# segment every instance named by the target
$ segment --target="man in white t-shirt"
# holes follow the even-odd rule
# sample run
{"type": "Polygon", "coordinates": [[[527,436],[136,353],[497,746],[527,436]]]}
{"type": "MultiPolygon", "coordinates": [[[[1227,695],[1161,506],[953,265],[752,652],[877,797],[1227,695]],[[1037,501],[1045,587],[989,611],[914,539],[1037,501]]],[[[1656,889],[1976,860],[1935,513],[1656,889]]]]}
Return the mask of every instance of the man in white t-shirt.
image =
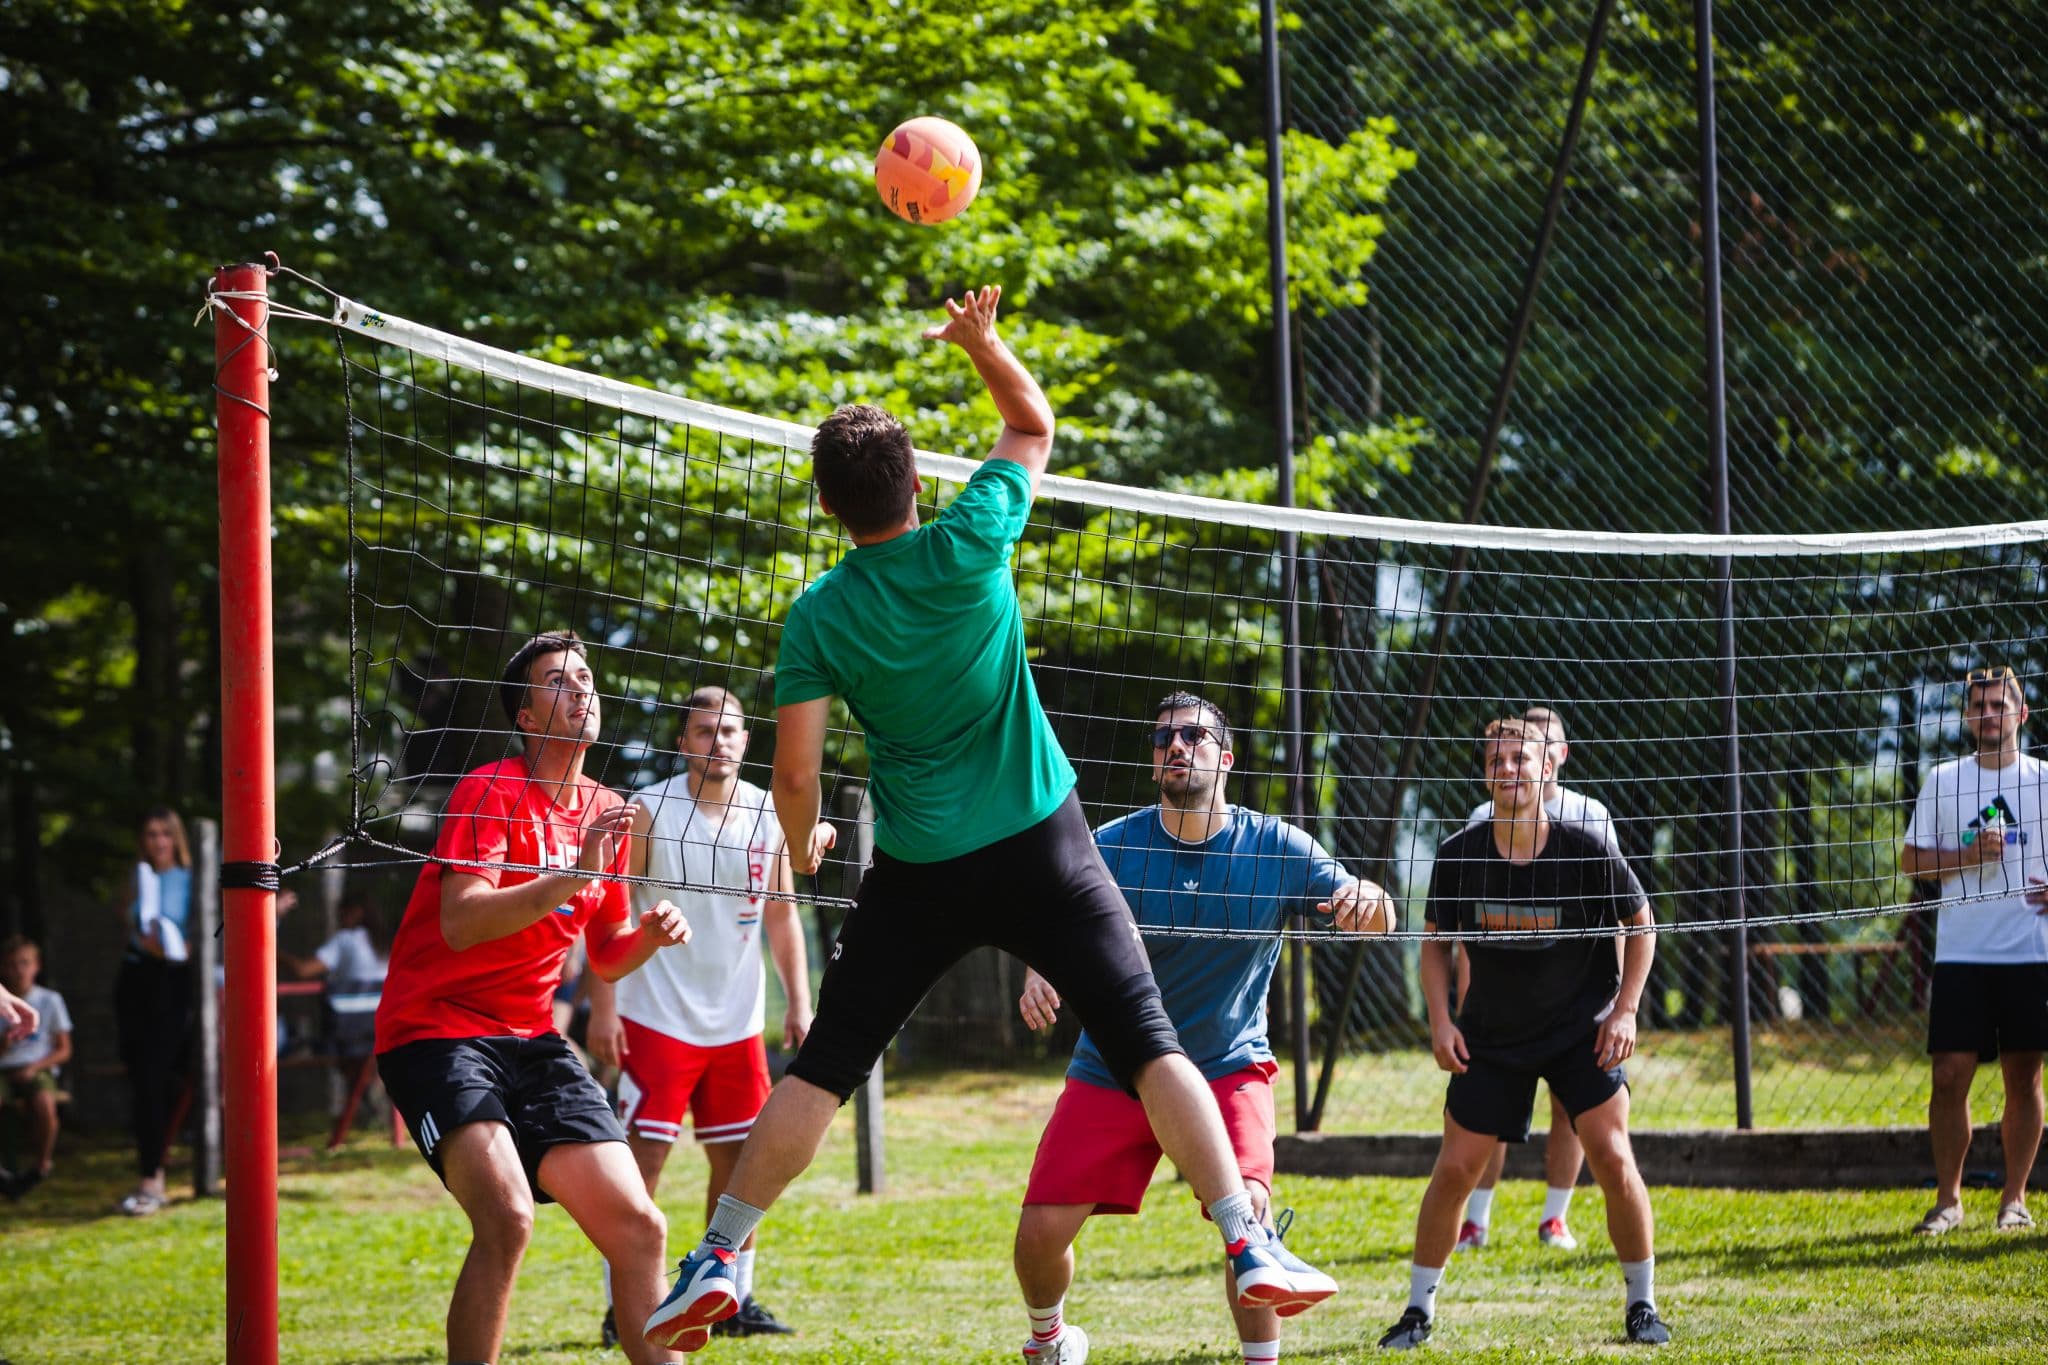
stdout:
{"type": "MultiPolygon", "coordinates": [[[[1549,1129],[1545,1150],[1546,1196],[1537,1231],[1541,1244],[1560,1250],[1576,1250],[1577,1242],[1565,1221],[1583,1163],[1583,1148],[1562,1105],[1553,1094],[1549,1129]]],[[[1543,792],[1544,809],[1554,822],[1581,827],[1599,838],[1611,852],[1621,852],[1609,809],[1597,799],[1563,786],[1556,775],[1569,757],[1569,743],[1562,718],[1552,707],[1534,706],[1525,709],[1522,720],[1539,727],[1547,737],[1547,749],[1552,767],[1543,792]]],[[[1469,1200],[1454,1250],[1467,1251],[1486,1246],[1490,1233],[1490,1219],[1495,1190],[1504,1168],[1508,1144],[1499,1145],[1469,1200]]],[[[1491,822],[1495,812],[1491,799],[1473,809],[1467,827],[1491,822]]],[[[1469,960],[1460,952],[1458,982],[1461,1006],[1469,986],[1469,960]]]]}
{"type": "Polygon", "coordinates": [[[2033,1226],[2024,1195],[2043,1132],[2042,1059],[2048,1044],[2048,849],[2048,764],[2023,753],[2019,736],[2028,712],[2021,683],[2008,666],[1971,669],[1965,680],[1963,726],[1975,744],[1974,755],[1935,766],[1918,796],[1903,842],[1899,867],[1907,877],[1940,878],[1943,903],[1938,913],[1928,1041],[1933,1077],[1928,1119],[1938,1189],[1934,1206],[1914,1229],[1924,1235],[1942,1235],[1962,1225],[1961,1182],[1971,1136],[1969,1093],[1979,1062],[2000,1061],[2006,1100],[2002,1122],[2006,1175],[1996,1227],[2017,1231],[2033,1226]]]}
{"type": "Polygon", "coordinates": [[[17,1173],[0,1169],[0,1194],[11,1200],[20,1198],[50,1175],[58,1126],[58,1086],[55,1071],[72,1057],[72,1022],[62,995],[36,982],[41,966],[39,949],[33,941],[16,935],[0,942],[0,995],[11,994],[25,1002],[37,1017],[31,1029],[0,1048],[0,1104],[17,1104],[22,1108],[32,1163],[17,1173]]]}
{"type": "MultiPolygon", "coordinates": [[[[687,1113],[708,1161],[707,1209],[725,1189],[742,1145],[771,1089],[765,1046],[765,936],[787,1003],[780,1036],[785,1051],[801,1045],[813,1016],[803,925],[789,893],[792,883],[781,829],[767,792],[738,776],[749,738],[744,710],[726,689],[707,685],[688,697],[677,744],[685,771],[635,794],[629,870],[660,885],[633,884],[633,902],[670,899],[683,909],[693,929],[690,943],[677,951],[661,951],[614,987],[617,1023],[607,1018],[612,1004],[594,996],[591,1039],[618,1037],[620,1117],[651,1196],[687,1113]]],[[[787,1334],[791,1332],[753,1298],[754,1239],[749,1237],[736,1258],[739,1311],[712,1326],[713,1335],[787,1334]]],[[[609,1302],[603,1330],[608,1344],[616,1334],[609,1302]]]]}

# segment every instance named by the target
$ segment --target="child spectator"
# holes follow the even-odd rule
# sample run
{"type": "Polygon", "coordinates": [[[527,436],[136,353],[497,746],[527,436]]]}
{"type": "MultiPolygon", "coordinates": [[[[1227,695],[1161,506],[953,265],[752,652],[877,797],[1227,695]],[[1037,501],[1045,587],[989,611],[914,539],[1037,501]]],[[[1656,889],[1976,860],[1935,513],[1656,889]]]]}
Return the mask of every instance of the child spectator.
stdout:
{"type": "Polygon", "coordinates": [[[45,1179],[51,1171],[58,1123],[58,1084],[55,1071],[72,1057],[72,1023],[62,995],[36,983],[42,962],[37,944],[17,935],[0,942],[0,984],[35,1010],[40,1020],[34,1030],[0,1053],[0,1104],[19,1108],[25,1116],[28,1144],[34,1163],[15,1174],[0,1168],[0,1193],[15,1201],[45,1179]]]}

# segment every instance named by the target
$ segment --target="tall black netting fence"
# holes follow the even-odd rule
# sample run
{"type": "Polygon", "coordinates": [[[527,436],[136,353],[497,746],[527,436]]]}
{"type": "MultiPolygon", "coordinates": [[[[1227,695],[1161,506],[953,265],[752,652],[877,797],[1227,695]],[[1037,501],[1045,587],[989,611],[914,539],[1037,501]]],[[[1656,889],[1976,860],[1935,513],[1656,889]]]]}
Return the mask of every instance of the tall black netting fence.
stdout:
{"type": "MultiPolygon", "coordinates": [[[[1399,517],[1621,533],[1706,531],[1714,524],[1702,269],[1701,136],[1693,7],[1340,1],[1291,7],[1284,39],[1289,128],[1333,143],[1378,120],[1403,158],[1390,190],[1368,206],[1384,218],[1362,306],[1299,321],[1304,441],[1346,509],[1399,517]],[[1540,232],[1556,176],[1555,227],[1540,232]]],[[[2048,386],[2048,11],[2030,2],[1937,9],[1797,3],[1715,11],[1729,504],[1736,534],[1882,531],[2024,520],[2048,515],[2043,438],[2048,386]]],[[[1853,899],[1848,886],[1891,876],[1908,805],[1930,763],[1959,754],[1958,689],[1937,685],[1976,661],[2039,662],[2039,625],[2005,594],[2032,566],[1993,557],[1974,591],[1942,591],[1896,611],[1906,581],[1885,564],[1801,565],[1837,586],[1819,601],[1789,576],[1736,568],[1736,689],[1749,913],[1817,917],[1756,930],[1667,937],[1645,1011],[1653,1033],[1637,1070],[1647,1123],[1714,1127],[1735,1121],[1733,1011],[1750,1012],[1757,1123],[1815,1125],[1918,1122],[1925,1112],[1924,1009],[1932,916],[1825,919],[1853,899]],[[1751,977],[1746,1006],[1729,986],[1738,956],[1751,977]]],[[[1452,573],[1433,596],[1355,545],[1326,544],[1308,573],[1326,618],[1360,647],[1331,657],[1327,758],[1344,852],[1396,880],[1413,873],[1388,831],[1429,818],[1430,736],[1473,694],[1549,703],[1566,713],[1573,745],[1565,780],[1614,806],[1626,851],[1649,862],[1676,920],[1721,919],[1731,908],[1720,649],[1707,579],[1614,569],[1624,583],[1569,571],[1452,573]]],[[[1410,1080],[1431,1073],[1410,957],[1317,950],[1318,1051],[1334,1041],[1322,1127],[1336,1130],[1433,1128],[1439,1091],[1410,1080]]]]}

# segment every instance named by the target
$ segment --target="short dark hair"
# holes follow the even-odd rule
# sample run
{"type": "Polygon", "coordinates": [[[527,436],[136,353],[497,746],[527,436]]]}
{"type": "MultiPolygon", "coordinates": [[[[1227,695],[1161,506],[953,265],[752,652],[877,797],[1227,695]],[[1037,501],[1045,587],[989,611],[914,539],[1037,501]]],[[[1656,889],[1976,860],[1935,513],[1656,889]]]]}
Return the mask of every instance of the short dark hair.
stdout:
{"type": "Polygon", "coordinates": [[[904,522],[913,507],[919,485],[913,447],[907,432],[895,417],[877,406],[843,405],[820,425],[812,441],[813,478],[824,501],[849,532],[863,536],[890,530],[904,522]]]}
{"type": "Polygon", "coordinates": [[[37,943],[32,939],[19,933],[0,940],[0,959],[4,959],[23,949],[35,951],[40,960],[41,952],[37,943]]]}
{"type": "Polygon", "coordinates": [[[565,651],[574,653],[588,662],[586,645],[572,629],[539,634],[526,641],[509,659],[501,676],[499,691],[501,706],[514,732],[518,730],[517,714],[524,708],[530,681],[530,669],[533,661],[543,655],[565,651]]]}
{"type": "Polygon", "coordinates": [[[1230,723],[1220,707],[1208,700],[1184,690],[1176,690],[1163,697],[1154,708],[1154,721],[1171,711],[1186,709],[1196,709],[1205,713],[1213,721],[1220,749],[1234,751],[1230,723]]]}

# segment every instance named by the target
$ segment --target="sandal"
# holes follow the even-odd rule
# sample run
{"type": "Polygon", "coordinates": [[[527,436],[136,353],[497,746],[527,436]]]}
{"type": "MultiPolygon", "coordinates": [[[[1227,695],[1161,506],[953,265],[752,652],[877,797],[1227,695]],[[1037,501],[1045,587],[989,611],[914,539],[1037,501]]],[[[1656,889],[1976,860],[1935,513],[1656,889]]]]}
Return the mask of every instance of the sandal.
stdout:
{"type": "Polygon", "coordinates": [[[1996,1228],[2001,1231],[2012,1231],[2029,1229],[2034,1226],[2034,1220],[2023,1202],[2015,1200],[2002,1204],[1997,1219],[1996,1228]]]}
{"type": "Polygon", "coordinates": [[[1946,1234],[1960,1227],[1963,1222],[1963,1207],[1959,1204],[1934,1207],[1913,1228],[1914,1233],[1925,1236],[1938,1236],[1946,1234]]]}

